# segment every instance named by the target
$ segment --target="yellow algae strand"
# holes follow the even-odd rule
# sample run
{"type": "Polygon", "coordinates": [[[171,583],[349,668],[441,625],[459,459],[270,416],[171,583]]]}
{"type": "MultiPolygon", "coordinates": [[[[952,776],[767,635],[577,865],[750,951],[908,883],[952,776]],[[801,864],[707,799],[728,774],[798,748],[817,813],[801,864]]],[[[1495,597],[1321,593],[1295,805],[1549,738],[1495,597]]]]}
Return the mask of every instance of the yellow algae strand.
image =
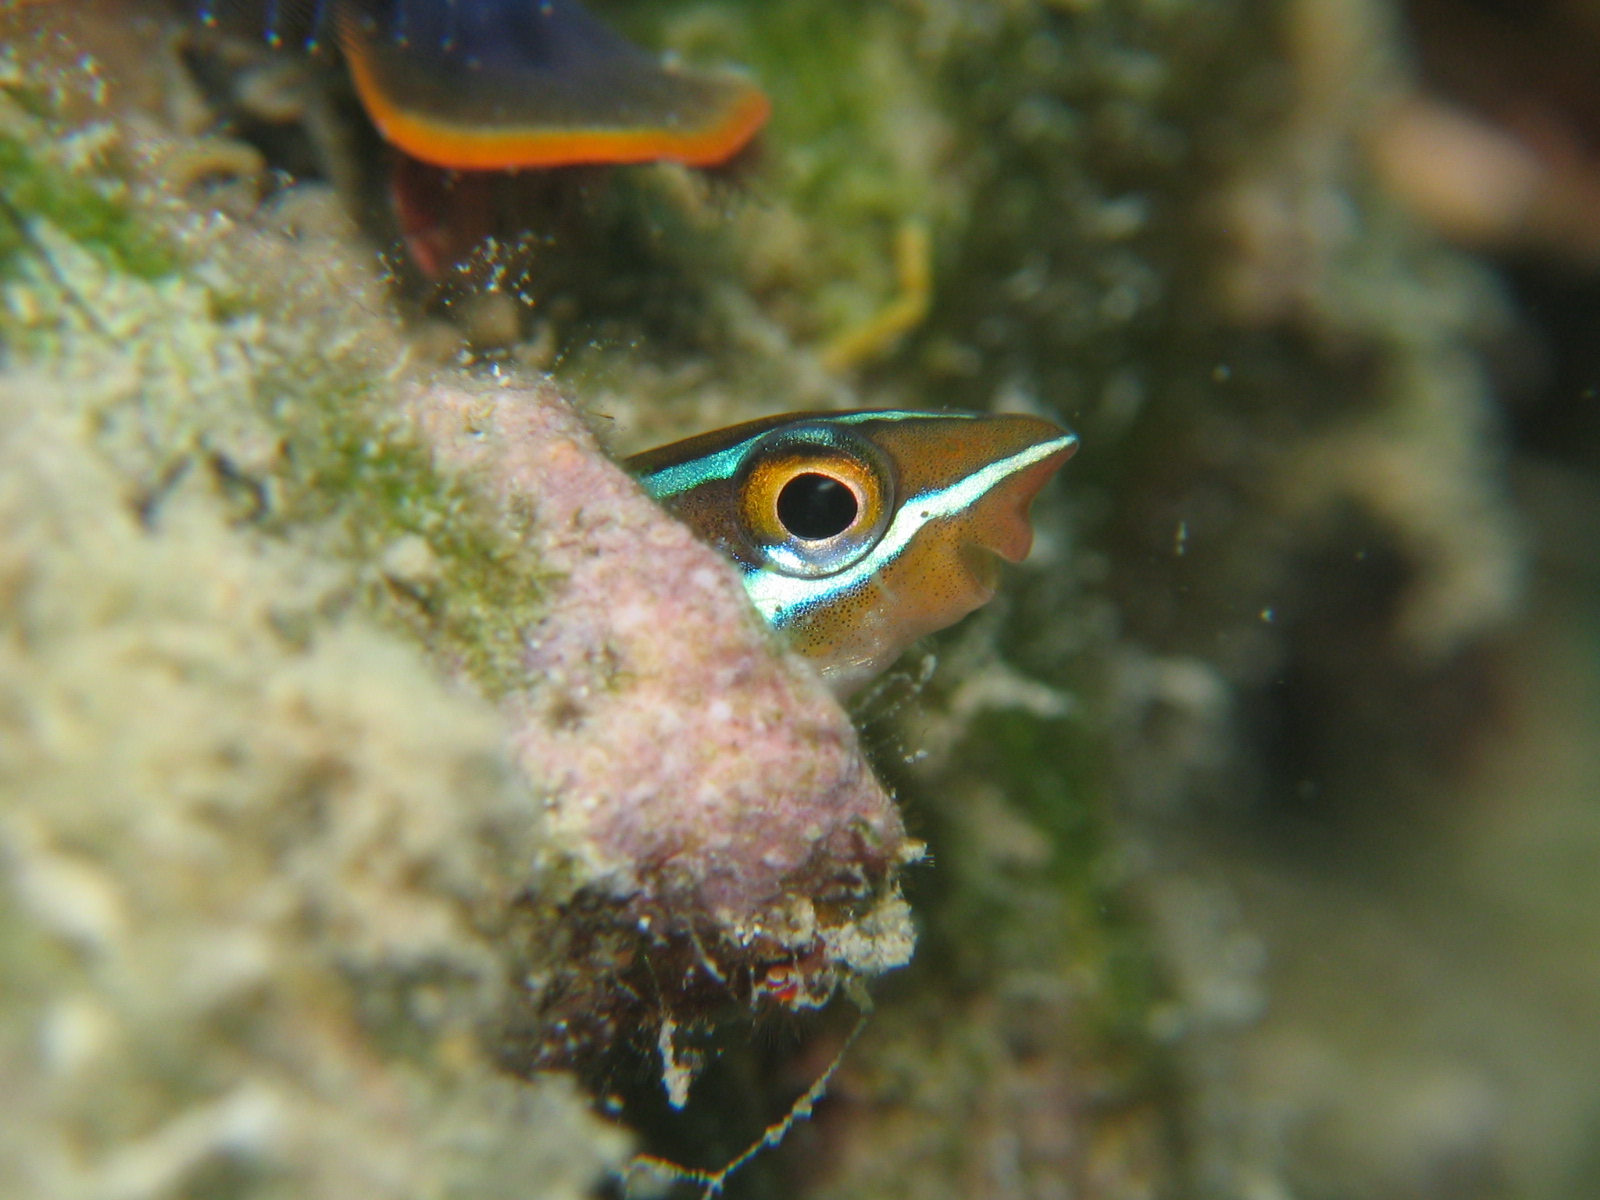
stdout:
{"type": "Polygon", "coordinates": [[[925,222],[910,218],[901,224],[896,234],[895,249],[898,296],[871,318],[836,335],[823,349],[822,360],[825,367],[834,373],[853,370],[887,356],[907,333],[919,325],[927,317],[932,295],[931,241],[925,222]]]}

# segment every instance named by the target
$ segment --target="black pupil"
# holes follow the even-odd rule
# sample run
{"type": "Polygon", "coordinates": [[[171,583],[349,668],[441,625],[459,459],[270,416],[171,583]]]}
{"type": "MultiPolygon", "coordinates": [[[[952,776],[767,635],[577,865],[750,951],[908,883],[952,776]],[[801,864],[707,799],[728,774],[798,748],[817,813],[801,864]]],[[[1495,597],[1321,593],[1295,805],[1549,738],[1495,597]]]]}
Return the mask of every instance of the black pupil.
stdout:
{"type": "Polygon", "coordinates": [[[804,540],[820,540],[834,536],[849,528],[856,518],[858,506],[854,493],[845,485],[831,477],[814,473],[803,473],[792,478],[780,491],[777,502],[777,515],[784,528],[793,535],[804,540]]]}

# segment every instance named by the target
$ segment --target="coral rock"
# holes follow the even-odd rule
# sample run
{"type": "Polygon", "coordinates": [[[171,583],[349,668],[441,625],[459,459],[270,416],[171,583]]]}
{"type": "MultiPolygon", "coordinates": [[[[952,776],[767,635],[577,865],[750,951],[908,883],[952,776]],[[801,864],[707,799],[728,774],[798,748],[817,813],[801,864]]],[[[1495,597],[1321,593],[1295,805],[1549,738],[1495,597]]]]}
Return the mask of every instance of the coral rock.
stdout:
{"type": "Polygon", "coordinates": [[[523,1069],[578,1062],[644,1023],[673,1077],[679,1038],[731,1006],[819,1006],[845,979],[902,965],[914,941],[895,875],[921,852],[859,751],[854,729],[818,677],[799,660],[781,653],[747,601],[733,567],[650,501],[631,479],[601,454],[587,429],[551,386],[520,389],[453,380],[419,390],[411,408],[440,465],[473,479],[530,540],[552,578],[542,618],[526,634],[527,688],[511,697],[514,751],[544,794],[550,828],[569,884],[559,905],[546,904],[530,942],[528,1021],[515,1063],[523,1069]]]}

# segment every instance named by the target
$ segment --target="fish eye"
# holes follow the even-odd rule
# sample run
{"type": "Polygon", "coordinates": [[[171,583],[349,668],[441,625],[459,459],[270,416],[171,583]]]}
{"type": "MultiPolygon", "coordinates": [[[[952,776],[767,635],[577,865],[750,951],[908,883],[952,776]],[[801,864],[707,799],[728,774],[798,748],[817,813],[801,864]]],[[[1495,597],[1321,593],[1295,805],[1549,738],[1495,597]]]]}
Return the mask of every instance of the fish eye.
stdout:
{"type": "Polygon", "coordinates": [[[776,509],[778,520],[789,533],[802,540],[817,541],[833,537],[845,531],[855,522],[860,506],[852,489],[838,478],[816,472],[804,472],[793,477],[783,486],[778,495],[776,509]]]}
{"type": "Polygon", "coordinates": [[[752,449],[736,483],[741,523],[752,550],[771,569],[789,576],[814,578],[838,574],[867,555],[883,536],[892,514],[895,477],[887,456],[870,441],[851,430],[832,425],[810,422],[776,429],[752,449]]]}

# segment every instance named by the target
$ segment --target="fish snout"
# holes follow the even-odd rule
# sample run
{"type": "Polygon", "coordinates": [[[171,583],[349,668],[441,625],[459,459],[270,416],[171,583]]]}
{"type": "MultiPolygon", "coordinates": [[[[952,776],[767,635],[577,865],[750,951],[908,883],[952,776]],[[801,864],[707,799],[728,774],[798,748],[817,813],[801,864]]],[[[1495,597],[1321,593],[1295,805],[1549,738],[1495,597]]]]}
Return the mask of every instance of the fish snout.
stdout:
{"type": "Polygon", "coordinates": [[[1076,451],[1079,442],[1075,436],[1043,421],[1038,421],[1041,435],[1032,443],[1012,453],[1002,464],[1011,466],[972,507],[968,530],[971,546],[1013,563],[1026,559],[1034,542],[1030,508],[1042,488],[1076,451]]]}

